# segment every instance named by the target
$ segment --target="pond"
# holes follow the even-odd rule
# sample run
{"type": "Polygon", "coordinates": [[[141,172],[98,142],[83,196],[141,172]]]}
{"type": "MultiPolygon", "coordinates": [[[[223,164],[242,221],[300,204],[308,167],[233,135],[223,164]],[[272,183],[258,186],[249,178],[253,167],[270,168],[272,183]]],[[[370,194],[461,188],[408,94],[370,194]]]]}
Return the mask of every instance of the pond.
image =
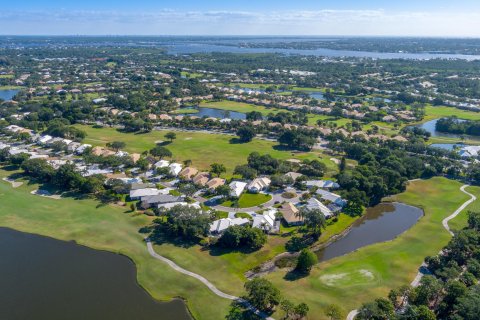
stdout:
{"type": "MultiPolygon", "coordinates": [[[[461,140],[462,134],[446,133],[440,132],[436,130],[436,124],[439,119],[435,119],[430,121],[429,121],[415,126],[423,129],[430,133],[432,137],[436,137],[453,138],[461,140]]],[[[480,141],[480,137],[476,136],[464,135],[465,139],[480,141]]]]}
{"type": "Polygon", "coordinates": [[[322,92],[308,92],[308,93],[311,99],[312,98],[313,98],[317,100],[325,100],[324,95],[322,92]]]}
{"type": "Polygon", "coordinates": [[[204,117],[211,117],[221,119],[229,118],[230,119],[238,120],[242,120],[246,119],[246,114],[244,113],[238,112],[219,109],[204,107],[197,107],[193,108],[183,108],[179,110],[184,110],[187,112],[183,113],[178,113],[180,114],[193,116],[204,117]],[[198,112],[194,113],[188,112],[193,109],[198,110],[198,112]]]}
{"type": "Polygon", "coordinates": [[[461,148],[465,146],[465,144],[459,143],[455,144],[451,143],[439,143],[437,144],[431,144],[430,147],[438,148],[450,151],[452,151],[457,148],[461,148]]]}
{"type": "Polygon", "coordinates": [[[327,246],[327,247],[317,252],[319,261],[326,261],[349,253],[366,246],[377,243],[388,241],[395,238],[412,227],[423,215],[423,211],[418,208],[400,203],[382,203],[374,207],[368,208],[366,214],[354,223],[350,231],[343,237],[327,246]]]}
{"type": "Polygon", "coordinates": [[[20,232],[5,228],[0,228],[0,319],[73,320],[81,320],[86,319],[95,320],[114,319],[119,320],[142,319],[148,320],[155,319],[165,320],[170,319],[191,320],[183,301],[177,299],[170,302],[157,302],[136,282],[136,268],[133,262],[125,256],[91,249],[74,243],[61,241],[50,238],[20,232]]]}
{"type": "Polygon", "coordinates": [[[0,99],[6,101],[12,100],[12,98],[21,90],[0,90],[0,99]]]}

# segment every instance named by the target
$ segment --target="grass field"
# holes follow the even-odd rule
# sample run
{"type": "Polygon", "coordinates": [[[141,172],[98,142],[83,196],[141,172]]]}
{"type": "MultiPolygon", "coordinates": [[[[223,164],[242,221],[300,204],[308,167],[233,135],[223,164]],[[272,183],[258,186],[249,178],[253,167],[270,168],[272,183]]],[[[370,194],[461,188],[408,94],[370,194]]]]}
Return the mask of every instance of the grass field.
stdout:
{"type": "MultiPolygon", "coordinates": [[[[188,159],[192,160],[194,166],[200,169],[208,169],[211,163],[217,162],[222,163],[227,167],[227,176],[231,175],[236,165],[245,164],[250,153],[256,151],[262,154],[267,153],[276,158],[281,159],[287,159],[294,158],[303,159],[307,158],[310,159],[317,158],[323,155],[311,152],[309,153],[295,153],[279,150],[276,143],[268,141],[256,139],[248,143],[240,144],[231,142],[233,136],[216,134],[189,132],[176,132],[177,138],[174,142],[165,146],[172,151],[174,160],[183,161],[188,159]]],[[[108,141],[122,141],[126,143],[125,151],[141,153],[154,147],[156,141],[165,140],[164,135],[169,131],[155,131],[145,134],[141,134],[123,133],[111,128],[93,128],[89,126],[78,125],[77,127],[87,132],[87,138],[82,142],[94,145],[104,146],[108,141]]],[[[330,170],[334,170],[336,165],[327,157],[323,157],[322,160],[330,170]]]]}
{"type": "MultiPolygon", "coordinates": [[[[0,226],[8,227],[21,231],[43,235],[66,241],[74,240],[80,244],[97,249],[105,250],[123,254],[131,258],[137,266],[137,278],[140,284],[155,298],[161,300],[169,300],[175,297],[182,297],[186,299],[190,310],[197,319],[223,319],[228,310],[229,301],[217,297],[198,281],[176,272],[161,262],[152,258],[148,253],[141,234],[138,232],[140,228],[150,223],[150,218],[143,215],[136,215],[126,212],[125,208],[109,206],[103,206],[97,207],[98,203],[91,200],[75,200],[70,198],[55,200],[32,195],[28,192],[36,187],[25,185],[14,190],[10,184],[0,180],[0,226]]],[[[0,169],[0,179],[8,173],[0,169]]]]}
{"type": "Polygon", "coordinates": [[[263,106],[259,106],[251,104],[240,102],[224,100],[224,101],[209,102],[205,102],[200,104],[201,107],[205,107],[230,111],[246,113],[250,112],[255,111],[261,112],[264,117],[270,113],[277,113],[281,111],[286,112],[291,112],[285,109],[272,108],[268,108],[263,106]]]}
{"type": "Polygon", "coordinates": [[[0,77],[0,79],[10,79],[14,78],[14,75],[12,74],[1,74],[0,77]]]}
{"type": "Polygon", "coordinates": [[[423,122],[429,121],[438,118],[452,116],[454,115],[461,119],[472,120],[480,120],[480,112],[475,112],[466,110],[462,110],[457,108],[444,106],[436,106],[428,105],[426,108],[426,115],[423,122]]]}
{"type": "Polygon", "coordinates": [[[389,290],[403,284],[408,284],[413,280],[421,263],[426,256],[435,254],[449,241],[450,236],[443,228],[441,223],[442,219],[449,215],[470,197],[459,191],[460,183],[442,178],[434,178],[429,180],[412,182],[406,192],[391,199],[424,208],[425,216],[412,228],[393,241],[377,244],[360,249],[350,254],[317,265],[312,271],[310,276],[294,281],[284,280],[285,272],[276,272],[267,276],[289,298],[296,302],[306,302],[310,307],[311,313],[317,319],[323,319],[323,308],[330,303],[338,304],[346,312],[358,307],[362,303],[387,294],[389,290]]]}
{"type": "MultiPolygon", "coordinates": [[[[261,205],[271,200],[273,198],[269,195],[263,194],[255,194],[245,193],[240,196],[240,197],[238,201],[238,207],[241,208],[248,208],[261,205]]],[[[227,207],[228,207],[232,206],[233,202],[231,201],[226,201],[221,205],[227,207]]]]}

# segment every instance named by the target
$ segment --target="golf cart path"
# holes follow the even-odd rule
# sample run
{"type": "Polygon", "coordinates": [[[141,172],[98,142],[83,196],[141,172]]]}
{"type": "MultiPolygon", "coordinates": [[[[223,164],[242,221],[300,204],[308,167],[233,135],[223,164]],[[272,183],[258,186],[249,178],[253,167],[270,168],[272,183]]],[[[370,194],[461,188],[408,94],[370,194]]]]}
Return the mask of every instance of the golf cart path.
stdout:
{"type": "Polygon", "coordinates": [[[196,273],[187,270],[179,266],[173,261],[162,256],[156,253],[150,240],[147,237],[146,242],[148,251],[151,256],[169,265],[174,270],[197,279],[210,289],[213,293],[220,297],[231,300],[239,302],[245,306],[254,313],[259,316],[268,320],[274,320],[273,318],[269,317],[259,310],[252,306],[249,302],[242,298],[227,294],[221,291],[214,285],[204,277],[196,273]]]}
{"type": "MultiPolygon", "coordinates": [[[[453,219],[457,216],[469,205],[477,199],[477,197],[465,190],[465,189],[471,185],[463,185],[460,189],[460,191],[470,196],[470,199],[465,202],[455,211],[450,215],[442,220],[442,224],[445,229],[454,237],[454,234],[449,227],[448,222],[453,219]]],[[[413,287],[417,287],[419,285],[422,278],[424,274],[420,271],[419,271],[416,276],[414,280],[409,284],[413,287]]],[[[358,313],[358,310],[352,310],[347,316],[346,320],[354,320],[354,319],[358,313]]],[[[422,263],[420,269],[423,267],[426,267],[426,263],[422,263]]]]}

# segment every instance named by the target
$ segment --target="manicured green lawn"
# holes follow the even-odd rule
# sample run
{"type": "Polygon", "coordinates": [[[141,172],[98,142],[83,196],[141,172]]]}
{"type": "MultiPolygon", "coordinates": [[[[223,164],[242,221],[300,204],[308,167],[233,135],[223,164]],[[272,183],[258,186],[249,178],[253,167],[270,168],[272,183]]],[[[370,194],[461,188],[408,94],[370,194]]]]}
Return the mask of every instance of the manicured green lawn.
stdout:
{"type": "MultiPolygon", "coordinates": [[[[258,206],[267,202],[271,200],[273,198],[269,195],[258,193],[260,194],[257,194],[245,193],[240,196],[238,203],[238,207],[241,208],[248,208],[258,206]]],[[[232,201],[227,201],[221,204],[224,205],[222,206],[229,207],[233,205],[232,201]]]]}
{"type": "Polygon", "coordinates": [[[480,112],[476,112],[458,109],[458,108],[443,106],[436,106],[428,105],[426,108],[426,115],[423,122],[438,118],[452,116],[456,116],[461,119],[474,120],[480,120],[480,112]]]}
{"type": "Polygon", "coordinates": [[[420,265],[426,256],[435,254],[449,241],[450,235],[442,228],[441,220],[453,212],[469,197],[459,191],[461,183],[443,178],[434,178],[429,180],[412,182],[406,192],[391,199],[424,208],[425,215],[416,225],[393,241],[372,245],[358,250],[345,256],[333,259],[315,266],[310,276],[293,281],[284,280],[285,272],[276,272],[267,276],[276,286],[280,288],[283,294],[295,302],[306,302],[316,319],[324,319],[323,308],[330,303],[334,303],[338,305],[346,312],[359,307],[364,302],[386,295],[391,288],[410,283],[414,278],[420,265]]]}
{"type": "MultiPolygon", "coordinates": [[[[161,300],[169,300],[175,297],[182,297],[186,299],[189,309],[197,319],[223,319],[228,311],[229,301],[216,296],[197,280],[178,273],[160,261],[153,259],[148,253],[142,236],[139,232],[140,228],[150,223],[151,217],[129,213],[126,208],[110,206],[98,206],[97,202],[90,200],[75,200],[71,198],[56,200],[35,196],[28,192],[36,187],[25,185],[16,189],[12,188],[9,183],[0,180],[0,226],[12,228],[21,231],[48,236],[61,240],[72,241],[94,248],[124,254],[133,260],[137,267],[137,278],[140,284],[155,298],[161,300]]],[[[0,169],[0,179],[9,174],[0,169]]]]}
{"type": "MultiPolygon", "coordinates": [[[[208,170],[210,165],[215,162],[223,163],[227,169],[227,176],[230,176],[237,165],[246,163],[248,155],[252,152],[256,151],[262,154],[267,153],[276,158],[281,159],[288,159],[293,158],[302,159],[306,158],[311,159],[317,158],[322,154],[313,152],[307,153],[294,153],[287,151],[278,150],[275,143],[268,141],[256,139],[248,143],[232,143],[232,136],[216,134],[189,132],[176,132],[177,138],[172,143],[165,146],[173,152],[173,160],[177,161],[192,160],[193,166],[203,170],[208,170]]],[[[94,128],[90,126],[78,125],[77,127],[87,132],[87,137],[83,142],[98,146],[103,146],[110,141],[122,141],[126,143],[125,151],[141,153],[154,147],[157,140],[166,141],[164,136],[169,130],[161,131],[155,131],[145,134],[141,134],[123,133],[111,128],[94,128]]],[[[326,164],[332,166],[331,161],[327,159],[324,160],[326,164]]]]}
{"type": "Polygon", "coordinates": [[[230,111],[246,113],[250,112],[255,111],[261,112],[264,117],[270,113],[277,113],[281,111],[286,112],[291,112],[285,109],[272,108],[268,108],[263,106],[259,106],[251,104],[240,102],[224,100],[224,101],[209,102],[205,102],[200,104],[201,107],[205,107],[230,111]]]}
{"type": "Polygon", "coordinates": [[[10,79],[14,78],[14,75],[12,74],[1,74],[0,77],[0,79],[10,79]]]}
{"type": "Polygon", "coordinates": [[[0,86],[0,90],[15,90],[23,88],[19,86],[6,85],[4,86],[0,86]]]}

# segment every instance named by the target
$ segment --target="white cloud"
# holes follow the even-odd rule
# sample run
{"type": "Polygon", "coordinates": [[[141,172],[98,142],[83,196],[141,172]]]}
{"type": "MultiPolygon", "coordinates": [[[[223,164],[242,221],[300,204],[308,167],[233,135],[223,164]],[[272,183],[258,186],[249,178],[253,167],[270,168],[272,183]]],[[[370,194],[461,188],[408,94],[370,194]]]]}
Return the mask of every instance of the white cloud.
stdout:
{"type": "Polygon", "coordinates": [[[383,10],[324,10],[308,11],[304,10],[263,12],[241,11],[181,11],[166,9],[154,12],[98,11],[89,10],[25,11],[0,11],[0,33],[9,34],[144,34],[148,35],[177,34],[224,34],[247,35],[261,34],[307,35],[409,35],[432,36],[480,36],[480,13],[472,12],[390,12],[383,10]]]}

